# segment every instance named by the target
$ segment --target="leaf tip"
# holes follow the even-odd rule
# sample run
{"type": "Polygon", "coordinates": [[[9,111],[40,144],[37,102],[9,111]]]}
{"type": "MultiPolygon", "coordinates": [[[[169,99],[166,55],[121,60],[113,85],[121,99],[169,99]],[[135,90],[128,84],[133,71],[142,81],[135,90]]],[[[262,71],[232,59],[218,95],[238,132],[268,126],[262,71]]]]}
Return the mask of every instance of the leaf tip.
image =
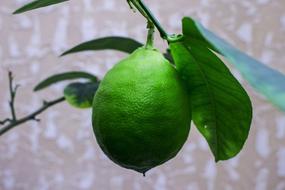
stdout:
{"type": "Polygon", "coordinates": [[[13,15],[16,15],[22,13],[18,10],[14,10],[16,11],[12,12],[13,15]]]}
{"type": "Polygon", "coordinates": [[[36,92],[42,89],[41,83],[40,83],[36,85],[33,89],[34,92],[36,92]]]}
{"type": "Polygon", "coordinates": [[[215,158],[215,162],[216,164],[220,161],[222,161],[218,158],[215,158]]]}
{"type": "Polygon", "coordinates": [[[67,52],[63,52],[63,53],[59,55],[59,57],[63,57],[64,56],[69,52],[65,51],[67,52]]]}
{"type": "Polygon", "coordinates": [[[32,90],[35,92],[39,90],[37,86],[32,90]]]}

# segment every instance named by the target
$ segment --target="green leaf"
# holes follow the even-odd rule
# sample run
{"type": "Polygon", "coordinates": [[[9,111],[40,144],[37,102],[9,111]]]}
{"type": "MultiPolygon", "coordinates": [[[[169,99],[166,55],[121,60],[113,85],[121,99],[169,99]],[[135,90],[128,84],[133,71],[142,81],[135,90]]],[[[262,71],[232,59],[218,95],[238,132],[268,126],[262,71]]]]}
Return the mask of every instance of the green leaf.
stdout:
{"type": "Polygon", "coordinates": [[[135,40],[130,38],[113,36],[111,37],[106,37],[93,40],[86,42],[83,43],[65,52],[60,56],[62,56],[73,53],[81,52],[84,51],[105,50],[109,49],[121,51],[127,53],[131,53],[138,48],[142,46],[143,46],[143,44],[135,40]]]}
{"type": "Polygon", "coordinates": [[[285,75],[280,72],[269,67],[263,64],[257,60],[253,58],[242,52],[224,40],[205,28],[201,24],[190,18],[187,17],[183,19],[183,32],[186,36],[193,37],[201,43],[206,44],[210,48],[224,56],[228,59],[230,63],[234,65],[241,73],[251,86],[266,97],[268,101],[272,102],[273,104],[283,111],[285,111],[285,75]]]}
{"type": "Polygon", "coordinates": [[[85,72],[65,72],[67,73],[62,73],[51,76],[46,79],[45,79],[38,84],[34,89],[34,91],[36,91],[41,90],[54,84],[65,80],[79,79],[80,78],[88,79],[92,81],[96,82],[97,80],[96,76],[93,75],[89,73],[85,72]]]}
{"type": "Polygon", "coordinates": [[[34,1],[29,3],[20,8],[13,12],[13,14],[17,14],[25,12],[36,9],[48,6],[55,4],[61,3],[66,1],[70,1],[68,0],[36,0],[34,1]]]}
{"type": "Polygon", "coordinates": [[[97,83],[91,82],[86,83],[82,83],[76,82],[78,83],[72,83],[65,87],[64,92],[64,96],[68,103],[73,106],[77,108],[82,108],[80,109],[88,108],[92,107],[93,98],[98,88],[99,84],[97,81],[97,83]]]}
{"type": "Polygon", "coordinates": [[[184,37],[183,41],[170,43],[171,52],[177,69],[187,84],[191,101],[192,109],[192,118],[198,129],[206,139],[215,157],[215,161],[226,160],[233,157],[240,152],[248,136],[252,117],[252,111],[251,102],[246,92],[221,60],[203,44],[199,43],[191,38],[184,37]]]}

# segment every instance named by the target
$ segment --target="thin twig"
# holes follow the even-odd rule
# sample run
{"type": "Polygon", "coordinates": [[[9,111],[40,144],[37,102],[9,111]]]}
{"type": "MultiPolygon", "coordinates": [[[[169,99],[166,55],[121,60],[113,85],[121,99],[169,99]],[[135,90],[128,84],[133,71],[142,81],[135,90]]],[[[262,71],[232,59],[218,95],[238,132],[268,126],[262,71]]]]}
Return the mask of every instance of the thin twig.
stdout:
{"type": "Polygon", "coordinates": [[[16,85],[14,89],[13,84],[13,75],[11,71],[8,72],[9,82],[10,98],[11,98],[9,103],[12,117],[12,121],[16,121],[17,119],[15,109],[15,105],[14,107],[15,102],[15,98],[17,89],[19,86],[20,85],[16,85]]]}
{"type": "Polygon", "coordinates": [[[44,101],[43,106],[38,109],[29,115],[26,116],[20,119],[18,119],[14,121],[12,120],[9,124],[5,126],[0,128],[0,136],[17,126],[24,123],[28,121],[35,120],[33,121],[38,121],[40,120],[35,117],[50,107],[54,105],[64,101],[66,99],[63,97],[61,97],[52,101],[46,102],[48,101],[44,101]]]}
{"type": "Polygon", "coordinates": [[[65,98],[63,97],[61,97],[52,101],[46,102],[48,101],[43,101],[43,103],[42,107],[41,107],[32,113],[26,116],[21,118],[22,119],[17,119],[15,108],[15,99],[17,90],[19,86],[20,85],[15,85],[15,87],[14,88],[13,79],[13,75],[11,71],[9,71],[8,74],[9,81],[10,99],[9,103],[11,114],[11,118],[7,118],[1,121],[0,120],[0,125],[5,125],[1,127],[0,128],[0,136],[17,126],[26,122],[32,120],[39,122],[40,120],[36,118],[37,116],[48,108],[65,100],[65,98]]]}

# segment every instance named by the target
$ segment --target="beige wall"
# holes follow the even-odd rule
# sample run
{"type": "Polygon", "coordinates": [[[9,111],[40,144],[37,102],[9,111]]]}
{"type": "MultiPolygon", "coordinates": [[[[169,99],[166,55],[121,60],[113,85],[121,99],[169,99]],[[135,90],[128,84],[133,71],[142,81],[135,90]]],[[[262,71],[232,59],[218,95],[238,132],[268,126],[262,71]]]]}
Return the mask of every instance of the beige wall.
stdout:
{"type": "MultiPolygon", "coordinates": [[[[248,91],[254,103],[254,119],[249,138],[242,152],[234,159],[215,164],[206,143],[193,126],[187,143],[177,157],[163,165],[150,171],[145,178],[135,172],[121,168],[106,158],[96,143],[92,132],[90,120],[90,110],[81,111],[72,108],[65,103],[52,108],[40,116],[41,123],[30,122],[17,128],[0,138],[0,189],[7,190],[12,189],[43,190],[47,189],[58,190],[66,189],[133,190],[153,189],[158,190],[215,190],[225,189],[230,190],[266,190],[285,190],[285,116],[274,108],[268,103],[241,79],[242,83],[248,91]]],[[[43,99],[51,99],[61,96],[63,85],[57,85],[43,92],[33,93],[32,88],[40,80],[52,74],[64,71],[77,70],[85,70],[93,73],[101,77],[115,62],[126,55],[111,51],[105,52],[77,54],[62,58],[56,57],[64,50],[86,40],[109,35],[121,35],[134,37],[141,41],[145,39],[145,31],[144,20],[137,14],[131,12],[124,0],[77,0],[54,7],[15,16],[9,14],[27,0],[1,0],[0,8],[0,119],[9,116],[8,101],[7,70],[12,70],[16,77],[16,81],[21,85],[16,102],[18,114],[23,115],[32,111],[38,107],[43,99]]],[[[240,1],[232,0],[182,0],[168,1],[162,0],[146,1],[168,31],[175,33],[180,32],[180,19],[185,15],[192,16],[200,20],[207,26],[263,62],[285,73],[285,11],[285,0],[244,0],[240,1]]],[[[161,40],[157,40],[156,45],[162,49],[166,46],[161,40]]],[[[234,72],[240,79],[239,74],[234,72]]]]}

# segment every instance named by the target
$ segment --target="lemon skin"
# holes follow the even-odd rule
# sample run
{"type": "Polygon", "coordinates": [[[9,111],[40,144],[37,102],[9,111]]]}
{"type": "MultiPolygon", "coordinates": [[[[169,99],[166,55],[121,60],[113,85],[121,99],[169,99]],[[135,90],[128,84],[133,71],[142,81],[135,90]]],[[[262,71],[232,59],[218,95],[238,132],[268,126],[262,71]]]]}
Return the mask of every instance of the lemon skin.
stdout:
{"type": "Polygon", "coordinates": [[[163,56],[160,52],[154,49],[148,49],[143,47],[138,49],[128,57],[117,64],[107,73],[101,82],[93,101],[93,107],[92,120],[94,132],[98,143],[106,155],[113,161],[122,167],[135,170],[139,172],[144,173],[150,169],[163,163],[174,157],[179,151],[187,139],[190,128],[191,115],[190,110],[190,103],[184,83],[176,70],[163,56]]]}

